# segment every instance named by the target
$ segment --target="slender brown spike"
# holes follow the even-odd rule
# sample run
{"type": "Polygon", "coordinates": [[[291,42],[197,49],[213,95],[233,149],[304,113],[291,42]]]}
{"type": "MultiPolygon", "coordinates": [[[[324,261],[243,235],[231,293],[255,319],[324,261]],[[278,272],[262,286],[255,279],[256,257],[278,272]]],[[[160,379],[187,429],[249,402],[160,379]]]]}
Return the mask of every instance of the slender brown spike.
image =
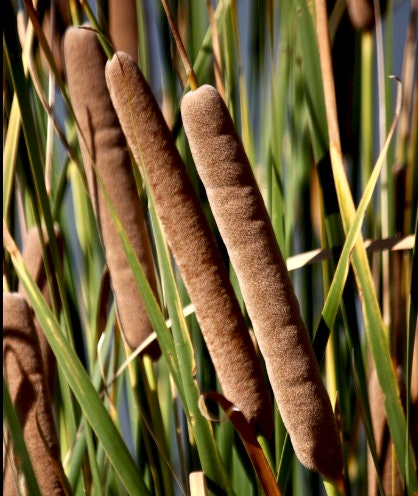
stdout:
{"type": "MultiPolygon", "coordinates": [[[[369,380],[368,390],[370,409],[373,431],[382,479],[382,484],[386,495],[395,494],[403,494],[398,462],[393,468],[393,448],[389,432],[385,410],[385,400],[384,395],[379,383],[376,370],[372,369],[369,380]]],[[[379,494],[377,482],[377,476],[372,457],[370,451],[368,451],[368,463],[367,467],[368,477],[368,496],[375,496],[379,494]]],[[[402,393],[403,385],[403,379],[401,370],[398,367],[397,374],[397,381],[402,393]]]]}
{"type": "Polygon", "coordinates": [[[139,165],[145,168],[154,202],[168,243],[176,260],[195,310],[198,321],[225,395],[232,402],[242,411],[249,423],[268,437],[272,431],[272,407],[268,391],[257,356],[218,247],[169,130],[150,88],[133,59],[123,52],[117,52],[106,67],[106,77],[112,100],[130,146],[139,165]]]}
{"type": "MultiPolygon", "coordinates": [[[[70,25],[71,21],[68,4],[66,0],[56,0],[54,3],[48,2],[49,6],[42,5],[39,9],[45,8],[42,21],[42,28],[51,50],[57,69],[63,78],[64,73],[61,47],[63,32],[64,34],[66,28],[70,25]]],[[[41,61],[47,71],[49,70],[49,66],[43,50],[41,48],[40,51],[41,61]]]]}
{"type": "Polygon", "coordinates": [[[375,17],[374,13],[373,0],[347,0],[347,10],[348,16],[353,27],[358,30],[369,30],[373,28],[375,24],[375,17]]]}
{"type": "MultiPolygon", "coordinates": [[[[137,190],[128,149],[108,92],[105,79],[105,65],[107,59],[95,33],[90,30],[72,27],[67,30],[64,38],[63,49],[66,73],[70,97],[79,126],[79,140],[93,205],[100,230],[116,302],[117,315],[121,330],[129,347],[134,350],[151,334],[152,328],[130,266],[117,233],[101,186],[95,173],[94,164],[120,220],[135,251],[150,285],[156,295],[156,279],[151,246],[146,225],[145,216],[137,190]]],[[[153,349],[146,350],[155,358],[159,358],[160,354],[159,346],[154,342],[153,349]]]]}
{"type": "Polygon", "coordinates": [[[109,31],[111,40],[116,51],[118,50],[122,50],[130,54],[135,61],[138,62],[138,26],[137,19],[136,0],[109,0],[108,5],[109,31]]]}
{"type": "Polygon", "coordinates": [[[416,328],[415,334],[413,356],[412,360],[411,377],[410,391],[411,411],[411,438],[413,446],[418,446],[418,328],[416,328]]]}
{"type": "MultiPolygon", "coordinates": [[[[29,231],[26,237],[23,250],[23,259],[30,274],[40,289],[48,306],[52,307],[52,301],[50,287],[47,278],[45,266],[43,259],[42,244],[38,226],[34,226],[29,231]]],[[[38,337],[43,361],[44,371],[44,375],[47,381],[50,394],[53,394],[56,378],[56,359],[48,342],[37,318],[35,316],[34,322],[38,337]]],[[[54,228],[60,254],[62,256],[63,245],[63,241],[58,224],[54,228]]],[[[46,252],[48,255],[48,248],[47,229],[43,227],[43,234],[46,247],[46,252]]],[[[19,293],[26,297],[26,293],[22,283],[19,280],[19,293]]],[[[58,295],[54,277],[51,282],[56,295],[58,295]]]]}
{"type": "MultiPolygon", "coordinates": [[[[61,47],[62,36],[58,28],[56,28],[53,24],[50,11],[47,11],[44,16],[42,27],[51,49],[54,59],[55,63],[60,74],[63,76],[63,65],[60,47],[61,47]]],[[[42,51],[40,51],[41,61],[44,67],[48,70],[48,63],[42,51]]]]}
{"type": "Polygon", "coordinates": [[[261,352],[264,357],[269,377],[282,418],[290,436],[296,455],[305,466],[335,480],[341,478],[343,469],[342,450],[339,434],[329,398],[321,377],[308,334],[301,317],[298,303],[266,209],[247,157],[225,104],[216,89],[205,84],[197,90],[186,94],[181,102],[181,111],[185,130],[196,166],[206,190],[211,208],[236,273],[261,352]]]}
{"type": "MultiPolygon", "coordinates": [[[[33,324],[33,313],[25,298],[18,293],[3,293],[3,372],[13,404],[21,421],[24,439],[37,481],[42,494],[56,496],[65,494],[64,483],[65,477],[60,460],[60,453],[52,409],[43,370],[42,358],[36,331],[33,324]]],[[[7,496],[17,495],[15,487],[16,468],[11,457],[9,458],[3,480],[3,493],[7,496]]]]}
{"type": "MultiPolygon", "coordinates": [[[[374,0],[347,0],[347,10],[348,16],[353,27],[358,30],[372,30],[375,26],[376,22],[376,18],[374,4],[374,0]]],[[[378,0],[379,13],[380,17],[384,15],[387,7],[387,0],[378,0]]]]}

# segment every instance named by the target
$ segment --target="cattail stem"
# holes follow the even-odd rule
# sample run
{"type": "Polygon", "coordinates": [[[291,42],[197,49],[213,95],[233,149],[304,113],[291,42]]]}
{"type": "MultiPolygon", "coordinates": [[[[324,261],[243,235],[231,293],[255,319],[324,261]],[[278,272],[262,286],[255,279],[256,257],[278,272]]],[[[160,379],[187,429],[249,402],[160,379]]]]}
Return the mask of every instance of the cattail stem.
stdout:
{"type": "Polygon", "coordinates": [[[150,88],[135,62],[127,53],[117,52],[106,67],[106,78],[112,100],[130,147],[141,170],[146,176],[157,212],[167,240],[179,268],[195,310],[198,321],[226,397],[241,409],[248,421],[266,435],[270,435],[272,428],[272,409],[267,388],[256,353],[216,242],[173,139],[150,88]]]}

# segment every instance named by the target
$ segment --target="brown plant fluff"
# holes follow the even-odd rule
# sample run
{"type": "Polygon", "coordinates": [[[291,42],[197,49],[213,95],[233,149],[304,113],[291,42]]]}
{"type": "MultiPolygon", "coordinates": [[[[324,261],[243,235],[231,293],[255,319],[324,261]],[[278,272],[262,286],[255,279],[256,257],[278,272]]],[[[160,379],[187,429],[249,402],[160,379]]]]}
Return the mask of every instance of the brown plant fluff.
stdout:
{"type": "MultiPolygon", "coordinates": [[[[376,448],[382,479],[382,484],[386,495],[398,495],[403,494],[403,492],[398,463],[396,461],[393,468],[392,444],[389,432],[384,404],[385,398],[379,383],[376,370],[372,369],[369,380],[368,388],[368,392],[373,432],[376,444],[376,448]]],[[[377,481],[377,476],[373,460],[370,451],[368,451],[368,496],[377,496],[379,493],[377,481]]],[[[401,391],[401,396],[404,391],[404,384],[401,369],[397,368],[397,381],[401,391]]]]}
{"type": "MultiPolygon", "coordinates": [[[[45,266],[43,258],[42,245],[38,226],[34,226],[29,230],[25,239],[22,256],[26,266],[30,274],[41,291],[47,305],[51,308],[52,304],[51,289],[47,279],[45,266]]],[[[40,347],[44,369],[44,377],[46,378],[50,394],[53,394],[56,378],[56,360],[51,348],[46,338],[38,319],[34,316],[34,322],[40,347]]],[[[54,225],[54,229],[60,255],[62,256],[63,246],[63,241],[60,230],[58,225],[54,225]]],[[[43,227],[43,234],[47,255],[49,244],[47,230],[43,227]]],[[[18,292],[27,298],[23,284],[19,281],[18,292]]],[[[55,283],[54,277],[51,282],[56,296],[58,296],[58,290],[55,283]]]]}
{"type": "MultiPolygon", "coordinates": [[[[94,209],[100,230],[116,302],[117,315],[121,330],[129,347],[134,350],[151,334],[152,328],[143,302],[117,232],[101,186],[93,168],[94,163],[121,222],[140,262],[151,288],[157,294],[156,278],[150,242],[146,225],[145,216],[137,190],[128,149],[106,86],[105,75],[106,57],[95,32],[86,29],[73,27],[67,30],[64,38],[63,49],[68,87],[71,100],[79,127],[79,140],[94,209]]],[[[147,350],[154,358],[158,358],[161,352],[155,341],[152,348],[147,350]]]]}
{"type": "MultiPolygon", "coordinates": [[[[374,29],[375,24],[374,0],[347,0],[347,8],[348,16],[353,27],[358,30],[369,30],[374,29]]],[[[386,0],[380,0],[380,4],[381,15],[383,15],[386,8],[386,0]]]]}
{"type": "MultiPolygon", "coordinates": [[[[44,9],[42,21],[42,28],[50,48],[59,73],[63,78],[64,74],[64,70],[61,47],[62,41],[62,37],[66,28],[71,24],[71,18],[69,10],[69,6],[66,0],[53,0],[54,4],[54,12],[52,12],[52,8],[51,1],[45,0],[38,3],[37,11],[41,16],[44,9]]],[[[42,49],[40,49],[41,61],[45,68],[49,69],[49,64],[42,49]]]]}
{"type": "Polygon", "coordinates": [[[410,395],[411,405],[411,435],[412,445],[416,447],[416,450],[418,450],[418,340],[417,327],[415,333],[413,356],[412,362],[411,377],[410,395]]]}
{"type": "Polygon", "coordinates": [[[108,5],[109,32],[115,51],[125,51],[138,63],[138,29],[136,5],[136,0],[109,0],[108,5]]]}
{"type": "Polygon", "coordinates": [[[319,472],[332,479],[339,479],[342,474],[342,450],[337,426],[328,395],[323,383],[307,331],[301,317],[297,300],[266,209],[247,157],[225,104],[216,89],[209,85],[205,85],[185,95],[180,106],[184,127],[195,163],[207,193],[209,202],[220,232],[237,275],[246,307],[262,354],[265,360],[268,374],[279,409],[299,460],[308,468],[319,472]]]}
{"type": "Polygon", "coordinates": [[[248,421],[265,435],[270,437],[272,430],[272,407],[268,391],[254,347],[218,247],[170,132],[149,86],[132,58],[127,53],[117,52],[106,67],[106,76],[111,97],[128,141],[139,166],[144,165],[159,218],[166,237],[195,308],[196,315],[225,396],[241,410],[248,421]]]}
{"type": "MultiPolygon", "coordinates": [[[[33,324],[33,313],[24,296],[18,293],[3,293],[3,372],[13,404],[20,420],[27,449],[41,493],[47,495],[65,495],[64,484],[65,477],[60,460],[60,452],[51,404],[44,375],[41,352],[36,331],[33,324]]],[[[3,495],[8,496],[17,495],[16,487],[17,467],[12,458],[7,458],[3,482],[3,495]]]]}

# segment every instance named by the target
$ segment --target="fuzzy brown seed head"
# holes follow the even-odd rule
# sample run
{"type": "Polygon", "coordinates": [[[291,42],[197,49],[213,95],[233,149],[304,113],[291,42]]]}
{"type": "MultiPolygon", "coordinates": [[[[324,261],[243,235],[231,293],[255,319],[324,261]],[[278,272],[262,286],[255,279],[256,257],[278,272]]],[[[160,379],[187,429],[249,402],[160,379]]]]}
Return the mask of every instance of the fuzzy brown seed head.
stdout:
{"type": "Polygon", "coordinates": [[[136,62],[138,61],[138,28],[137,19],[136,0],[109,0],[108,5],[109,32],[115,51],[121,50],[129,53],[136,62]]]}
{"type": "MultiPolygon", "coordinates": [[[[33,324],[33,313],[26,300],[23,296],[17,293],[3,293],[3,372],[13,404],[20,418],[25,442],[32,465],[42,494],[46,494],[54,496],[65,494],[63,485],[64,475],[59,459],[60,454],[51,405],[43,370],[42,358],[36,331],[33,324]]],[[[13,463],[10,458],[10,462],[6,467],[3,486],[4,494],[14,494],[13,463]]]]}
{"type": "MultiPolygon", "coordinates": [[[[33,226],[28,232],[25,239],[22,255],[26,266],[29,272],[41,291],[47,304],[51,307],[52,303],[51,288],[48,282],[45,264],[43,259],[42,242],[39,232],[39,226],[33,226]]],[[[63,241],[59,227],[56,223],[54,226],[54,232],[60,256],[62,256],[63,250],[63,241]]],[[[46,256],[50,255],[48,251],[49,243],[47,230],[45,226],[41,226],[44,241],[46,249],[46,256]]],[[[19,282],[19,293],[26,294],[23,285],[19,282]]],[[[51,257],[49,257],[51,269],[54,271],[58,269],[53,267],[51,257]]],[[[54,286],[53,291],[58,291],[54,286]]],[[[55,283],[54,280],[50,282],[55,283]]]]}
{"type": "MultiPolygon", "coordinates": [[[[152,330],[143,302],[117,232],[100,183],[94,171],[95,166],[119,218],[141,264],[151,288],[156,292],[156,279],[151,247],[143,210],[136,186],[125,138],[121,129],[106,86],[105,77],[106,57],[95,32],[89,30],[72,27],[65,34],[63,49],[68,86],[71,100],[79,126],[79,139],[90,192],[101,235],[116,301],[116,307],[120,327],[129,346],[134,350],[151,334],[152,330]]],[[[156,359],[160,353],[157,346],[149,351],[156,359]]]]}
{"type": "MultiPolygon", "coordinates": [[[[370,410],[374,437],[376,444],[376,448],[382,480],[382,484],[386,494],[392,494],[392,488],[395,487],[394,495],[403,493],[399,470],[399,466],[397,462],[395,468],[393,468],[392,444],[390,438],[385,409],[385,398],[378,379],[376,369],[372,369],[369,380],[368,391],[370,410]]],[[[367,468],[368,476],[368,494],[371,496],[378,494],[377,476],[372,457],[370,451],[368,451],[368,464],[367,468]]],[[[401,397],[404,389],[404,382],[401,370],[399,367],[397,373],[397,382],[401,392],[401,397]]]]}
{"type": "Polygon", "coordinates": [[[412,362],[411,375],[411,390],[410,394],[411,402],[411,437],[413,446],[418,446],[418,335],[416,334],[414,342],[414,346],[412,362]]]}
{"type": "MultiPolygon", "coordinates": [[[[45,9],[42,20],[42,27],[43,31],[52,53],[55,64],[60,75],[64,78],[64,71],[61,47],[63,34],[65,30],[71,23],[71,18],[68,3],[66,0],[56,0],[53,11],[50,2],[41,2],[37,11],[40,13],[45,9]]],[[[49,71],[50,69],[49,63],[41,46],[39,46],[40,59],[45,71],[49,71]]]]}
{"type": "Polygon", "coordinates": [[[142,172],[146,173],[157,211],[168,243],[173,253],[194,306],[197,318],[225,395],[232,402],[239,407],[250,423],[267,436],[272,432],[272,408],[266,384],[249,334],[217,245],[172,137],[150,88],[134,61],[126,53],[118,52],[106,66],[106,77],[111,97],[129,145],[142,172]]]}
{"type": "Polygon", "coordinates": [[[196,166],[205,188],[213,214],[235,270],[260,349],[264,357],[271,384],[284,422],[296,453],[302,463],[312,470],[316,470],[333,479],[340,479],[342,472],[342,451],[338,431],[328,395],[323,384],[309,338],[300,315],[299,306],[265,206],[246,154],[225,104],[215,88],[205,84],[197,90],[186,94],[181,103],[181,111],[185,130],[196,166]]]}
{"type": "MultiPolygon", "coordinates": [[[[55,271],[60,269],[53,267],[51,257],[49,257],[51,270],[53,271],[52,278],[48,282],[47,274],[43,257],[42,244],[38,226],[33,226],[29,231],[26,236],[22,254],[24,262],[30,274],[41,291],[46,303],[51,307],[52,303],[51,290],[51,286],[57,297],[56,299],[59,303],[58,290],[56,286],[55,271]]],[[[35,317],[34,322],[39,341],[44,369],[44,375],[47,380],[50,394],[53,394],[56,377],[56,360],[43,331],[37,318],[35,317]]],[[[59,226],[55,225],[54,230],[60,256],[62,256],[63,248],[63,240],[60,231],[59,226]]],[[[49,256],[49,245],[47,229],[44,225],[42,229],[45,246],[46,256],[49,256]]],[[[23,284],[19,281],[19,293],[27,297],[23,284]]]]}
{"type": "MultiPolygon", "coordinates": [[[[354,28],[360,30],[371,30],[375,25],[375,17],[374,4],[373,0],[347,0],[347,10],[350,21],[354,28]]],[[[379,0],[380,10],[382,16],[386,8],[386,0],[379,0]]]]}

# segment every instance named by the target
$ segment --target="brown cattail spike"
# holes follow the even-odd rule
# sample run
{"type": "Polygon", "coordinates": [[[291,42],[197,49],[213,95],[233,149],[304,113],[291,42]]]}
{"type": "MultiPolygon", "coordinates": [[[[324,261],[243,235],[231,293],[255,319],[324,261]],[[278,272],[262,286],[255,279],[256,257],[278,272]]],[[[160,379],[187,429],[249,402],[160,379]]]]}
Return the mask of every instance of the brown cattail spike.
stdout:
{"type": "Polygon", "coordinates": [[[225,395],[232,402],[241,410],[249,422],[267,436],[272,432],[272,408],[267,388],[256,353],[218,248],[203,211],[162,114],[149,86],[132,58],[127,53],[117,52],[106,67],[106,78],[113,103],[130,146],[139,166],[145,169],[156,208],[168,243],[172,251],[196,311],[197,318],[225,395]]]}
{"type": "MultiPolygon", "coordinates": [[[[371,30],[375,27],[376,19],[374,5],[374,0],[347,0],[347,8],[348,16],[354,28],[360,30],[371,30]]],[[[379,0],[380,15],[383,15],[386,9],[387,0],[379,0]]]]}
{"type": "Polygon", "coordinates": [[[110,37],[115,50],[122,50],[130,54],[135,61],[138,62],[138,30],[137,15],[136,0],[109,0],[108,5],[109,31],[110,37]]]}
{"type": "MultiPolygon", "coordinates": [[[[52,274],[51,282],[47,280],[47,274],[43,258],[42,243],[39,233],[39,226],[34,226],[29,231],[26,237],[22,255],[26,266],[30,274],[40,289],[47,304],[52,307],[51,283],[53,290],[57,298],[58,294],[55,282],[55,274],[52,274]]],[[[43,360],[44,374],[48,384],[50,394],[52,394],[55,386],[56,374],[56,361],[53,353],[37,318],[35,317],[34,322],[37,333],[43,360]]],[[[54,225],[54,229],[56,239],[61,257],[63,252],[63,240],[58,225],[54,225]]],[[[49,256],[49,244],[47,231],[44,227],[42,228],[46,255],[49,256]]],[[[26,293],[22,283],[19,282],[18,292],[26,297],[26,293]]],[[[53,268],[52,261],[50,259],[50,267],[53,268]]],[[[55,300],[59,302],[59,297],[55,300]]]]}
{"type": "MultiPolygon", "coordinates": [[[[394,467],[393,447],[388,427],[385,409],[385,400],[384,395],[379,383],[376,370],[372,369],[369,380],[368,391],[370,410],[374,436],[376,444],[376,448],[382,479],[382,484],[386,495],[395,494],[403,494],[403,492],[398,463],[396,461],[394,467]]],[[[370,450],[368,453],[368,496],[374,496],[379,494],[377,482],[377,476],[370,450]]],[[[404,383],[402,373],[400,368],[397,369],[397,381],[401,391],[401,396],[404,396],[404,383]]]]}
{"type": "Polygon", "coordinates": [[[418,328],[415,335],[411,374],[410,394],[411,408],[411,438],[413,446],[418,446],[418,333],[418,328]]]}
{"type": "MultiPolygon", "coordinates": [[[[150,285],[156,295],[156,279],[151,247],[147,230],[144,214],[134,178],[129,152],[106,86],[105,77],[106,57],[94,31],[72,27],[65,34],[63,49],[68,86],[71,100],[79,126],[79,139],[94,209],[99,225],[115,298],[118,318],[122,332],[129,346],[134,350],[151,334],[152,330],[142,299],[118,235],[101,186],[94,171],[94,164],[119,218],[141,264],[150,285]]],[[[157,348],[148,350],[155,358],[160,355],[157,348]]]]}
{"type": "MultiPolygon", "coordinates": [[[[68,4],[66,0],[56,0],[53,2],[40,2],[38,5],[38,12],[42,15],[41,10],[45,9],[42,21],[42,27],[46,38],[50,47],[55,63],[59,73],[63,78],[64,72],[61,48],[62,38],[64,32],[71,22],[68,4]]],[[[47,71],[50,69],[43,51],[40,49],[41,61],[47,71]]]]}
{"type": "MultiPolygon", "coordinates": [[[[27,449],[41,493],[47,495],[56,496],[65,494],[64,485],[65,476],[60,461],[60,453],[52,409],[43,370],[42,358],[36,331],[33,324],[33,313],[26,300],[23,296],[17,293],[3,293],[3,371],[13,404],[21,421],[24,438],[27,449]]],[[[17,495],[15,486],[16,468],[12,460],[6,466],[3,482],[3,494],[7,496],[17,495]]]]}
{"type": "Polygon", "coordinates": [[[216,89],[205,84],[197,90],[186,94],[181,103],[181,111],[185,130],[198,171],[206,190],[211,208],[239,281],[245,303],[254,328],[255,334],[266,363],[268,375],[285,425],[290,435],[295,452],[304,465],[333,479],[341,478],[343,466],[341,445],[335,419],[327,392],[324,386],[308,335],[301,318],[298,303],[265,206],[251,168],[226,106],[216,89]]]}

